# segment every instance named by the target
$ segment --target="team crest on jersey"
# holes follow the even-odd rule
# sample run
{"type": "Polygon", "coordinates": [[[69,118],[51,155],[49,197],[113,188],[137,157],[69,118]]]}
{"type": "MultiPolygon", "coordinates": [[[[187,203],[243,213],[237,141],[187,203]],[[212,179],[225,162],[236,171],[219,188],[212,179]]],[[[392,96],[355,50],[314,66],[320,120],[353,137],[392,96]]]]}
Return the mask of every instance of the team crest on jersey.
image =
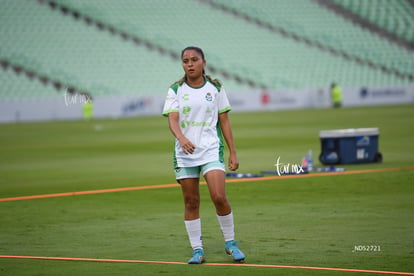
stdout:
{"type": "Polygon", "coordinates": [[[207,101],[211,102],[213,99],[213,97],[211,93],[209,92],[208,92],[205,97],[207,101]]]}

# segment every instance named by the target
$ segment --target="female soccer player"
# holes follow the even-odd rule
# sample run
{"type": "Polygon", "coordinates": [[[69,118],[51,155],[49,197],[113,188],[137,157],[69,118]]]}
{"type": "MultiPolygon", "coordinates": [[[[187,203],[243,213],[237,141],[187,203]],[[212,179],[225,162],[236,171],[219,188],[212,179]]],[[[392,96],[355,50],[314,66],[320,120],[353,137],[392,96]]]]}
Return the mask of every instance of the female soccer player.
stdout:
{"type": "Polygon", "coordinates": [[[228,113],[231,108],[224,89],[218,80],[214,80],[205,73],[204,69],[206,62],[202,49],[192,46],[184,49],[181,53],[182,64],[185,74],[183,78],[176,82],[169,88],[163,111],[163,116],[168,116],[169,128],[175,138],[174,167],[177,181],[181,184],[185,208],[185,225],[193,251],[193,255],[188,264],[200,264],[205,262],[201,230],[201,222],[199,214],[200,199],[199,186],[200,172],[202,173],[207,183],[211,199],[215,206],[217,216],[225,241],[225,251],[233,257],[234,261],[243,261],[246,257],[239,249],[234,240],[234,226],[232,210],[225,193],[225,169],[223,155],[223,135],[229,150],[228,168],[233,171],[237,170],[239,165],[234,144],[228,113]]]}

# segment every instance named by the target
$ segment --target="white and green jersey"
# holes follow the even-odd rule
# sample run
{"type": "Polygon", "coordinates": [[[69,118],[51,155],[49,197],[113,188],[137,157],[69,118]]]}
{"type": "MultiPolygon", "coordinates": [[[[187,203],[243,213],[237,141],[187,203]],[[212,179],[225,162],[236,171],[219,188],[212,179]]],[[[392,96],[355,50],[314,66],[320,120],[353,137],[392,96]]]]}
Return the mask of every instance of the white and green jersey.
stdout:
{"type": "Polygon", "coordinates": [[[179,122],[183,135],[195,145],[195,151],[191,154],[185,154],[182,149],[177,139],[175,140],[174,167],[190,167],[199,166],[210,162],[219,160],[223,162],[223,137],[218,122],[218,114],[232,110],[224,89],[220,85],[215,85],[206,79],[204,84],[199,87],[192,87],[185,82],[175,84],[169,88],[162,114],[166,116],[170,113],[175,112],[179,112],[179,122]]]}

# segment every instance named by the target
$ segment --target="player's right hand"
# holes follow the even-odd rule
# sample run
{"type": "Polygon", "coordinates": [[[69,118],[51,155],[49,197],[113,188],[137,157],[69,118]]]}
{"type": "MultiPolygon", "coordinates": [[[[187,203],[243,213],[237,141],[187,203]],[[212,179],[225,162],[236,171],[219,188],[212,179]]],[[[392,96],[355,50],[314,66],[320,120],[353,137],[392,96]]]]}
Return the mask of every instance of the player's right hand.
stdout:
{"type": "Polygon", "coordinates": [[[192,154],[195,150],[195,146],[191,143],[192,142],[185,137],[182,137],[179,141],[183,151],[186,154],[192,154]]]}

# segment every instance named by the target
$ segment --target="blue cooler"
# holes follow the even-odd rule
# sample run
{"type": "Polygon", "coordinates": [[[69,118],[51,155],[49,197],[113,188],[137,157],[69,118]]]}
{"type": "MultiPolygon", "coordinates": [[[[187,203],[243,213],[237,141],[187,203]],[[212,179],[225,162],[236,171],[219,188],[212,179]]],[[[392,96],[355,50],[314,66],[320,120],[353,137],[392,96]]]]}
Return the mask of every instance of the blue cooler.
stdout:
{"type": "Polygon", "coordinates": [[[319,157],[320,162],[325,165],[340,164],[354,164],[361,163],[382,162],[382,154],[378,150],[378,144],[379,128],[359,128],[357,129],[322,130],[319,135],[321,142],[321,153],[319,157]]]}

